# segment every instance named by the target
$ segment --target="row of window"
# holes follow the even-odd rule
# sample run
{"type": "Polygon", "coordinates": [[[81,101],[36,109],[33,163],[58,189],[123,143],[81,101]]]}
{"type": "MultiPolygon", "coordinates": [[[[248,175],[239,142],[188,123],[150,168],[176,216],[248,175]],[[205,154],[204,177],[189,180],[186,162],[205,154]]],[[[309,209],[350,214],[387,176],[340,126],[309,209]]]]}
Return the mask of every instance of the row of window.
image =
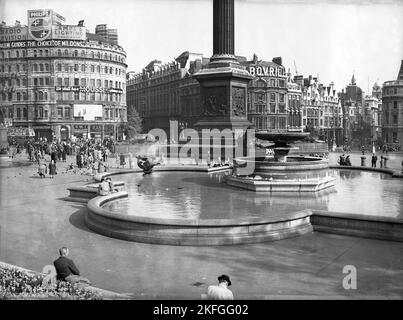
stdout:
{"type": "Polygon", "coordinates": [[[268,79],[265,81],[262,79],[258,79],[254,84],[254,86],[259,87],[265,87],[269,86],[272,87],[276,87],[285,88],[285,80],[281,79],[280,80],[274,79],[268,79]]]}
{"type": "Polygon", "coordinates": [[[125,76],[125,70],[121,68],[108,67],[108,66],[101,67],[101,65],[96,65],[90,64],[92,65],[80,64],[82,65],[76,64],[72,65],[68,64],[57,63],[56,66],[56,70],[59,72],[79,72],[79,71],[83,72],[100,73],[102,72],[106,74],[113,74],[121,76],[125,76]]]}
{"type": "MultiPolygon", "coordinates": [[[[82,86],[101,87],[104,83],[104,88],[112,88],[124,90],[124,83],[119,81],[106,80],[102,83],[101,79],[73,78],[75,79],[65,78],[57,78],[56,85],[59,86],[82,86]]],[[[18,87],[23,86],[27,86],[28,82],[27,78],[18,78],[14,79],[0,79],[0,86],[5,87],[6,85],[9,87],[15,86],[18,87]]],[[[50,77],[35,77],[29,81],[31,85],[38,86],[46,86],[53,85],[50,77]]]]}
{"type": "MultiPolygon", "coordinates": [[[[271,93],[267,93],[267,95],[269,95],[270,102],[276,102],[277,97],[277,95],[280,103],[284,103],[285,101],[285,94],[283,93],[278,93],[269,92],[271,93]]],[[[266,97],[266,93],[260,92],[259,93],[255,93],[254,98],[257,101],[266,101],[266,97]]]]}
{"type": "Polygon", "coordinates": [[[256,104],[253,109],[253,106],[250,111],[252,113],[257,113],[264,114],[268,113],[272,114],[279,113],[286,113],[287,111],[285,105],[278,105],[277,109],[276,106],[276,104],[270,104],[270,106],[268,106],[265,104],[256,104]]]}
{"type": "MultiPolygon", "coordinates": [[[[122,95],[114,93],[99,93],[71,92],[57,92],[56,96],[58,100],[70,100],[93,101],[101,101],[120,102],[124,102],[122,95]]],[[[19,92],[19,91],[15,93],[11,92],[1,94],[1,101],[28,101],[28,95],[26,91],[19,92]]],[[[46,101],[50,98],[48,92],[44,91],[33,91],[33,99],[36,101],[46,101]]]]}
{"type": "MultiPolygon", "coordinates": [[[[96,117],[95,121],[96,120],[109,120],[120,119],[124,117],[125,111],[124,109],[114,108],[116,109],[109,108],[105,108],[103,113],[103,117],[96,117]]],[[[18,107],[14,109],[12,108],[5,109],[5,115],[10,118],[14,118],[14,115],[16,120],[28,120],[28,110],[26,106],[24,107],[18,107]]],[[[49,106],[41,107],[43,106],[37,106],[34,110],[35,119],[48,119],[49,115],[49,106]]],[[[57,107],[57,119],[71,119],[72,111],[72,107],[57,107]]],[[[75,120],[80,120],[79,118],[75,120]]]]}
{"type": "MultiPolygon", "coordinates": [[[[96,51],[98,52],[91,51],[87,53],[86,50],[81,50],[80,53],[78,49],[72,50],[67,49],[61,50],[63,49],[57,49],[57,52],[50,51],[49,49],[35,49],[28,51],[30,57],[47,57],[51,56],[66,57],[76,57],[96,59],[101,59],[119,62],[124,64],[125,58],[121,55],[104,52],[96,51]]],[[[8,51],[2,51],[0,55],[2,59],[11,58],[18,58],[27,56],[27,50],[12,50],[8,51]]]]}
{"type": "MultiPolygon", "coordinates": [[[[63,64],[59,63],[55,65],[58,72],[87,72],[96,73],[94,72],[100,73],[102,72],[106,74],[112,74],[121,76],[125,76],[125,70],[121,68],[117,68],[107,66],[101,67],[101,65],[69,64],[63,64]]],[[[0,66],[0,71],[9,73],[14,72],[27,72],[27,64],[15,64],[13,69],[12,65],[4,65],[4,64],[0,66]]],[[[50,72],[50,63],[34,63],[31,68],[30,68],[32,72],[50,72]]]]}
{"type": "Polygon", "coordinates": [[[269,116],[267,117],[253,117],[250,119],[252,123],[257,127],[255,128],[259,130],[272,129],[286,129],[287,122],[287,118],[285,117],[277,117],[269,116]]]}
{"type": "MultiPolygon", "coordinates": [[[[65,78],[57,78],[57,86],[89,86],[94,87],[96,86],[100,88],[102,85],[102,80],[100,79],[74,78],[75,79],[65,78]]],[[[114,81],[110,80],[104,80],[103,84],[105,89],[106,88],[124,89],[124,83],[119,81],[112,82],[114,81]]]]}
{"type": "Polygon", "coordinates": [[[119,102],[124,102],[124,99],[121,94],[111,93],[103,93],[95,92],[97,93],[92,92],[88,93],[84,92],[57,92],[56,97],[57,100],[68,100],[89,101],[98,101],[119,102]]]}
{"type": "Polygon", "coordinates": [[[384,88],[383,90],[383,94],[386,95],[390,95],[395,94],[393,95],[402,94],[403,96],[403,87],[398,87],[400,88],[384,88]]]}

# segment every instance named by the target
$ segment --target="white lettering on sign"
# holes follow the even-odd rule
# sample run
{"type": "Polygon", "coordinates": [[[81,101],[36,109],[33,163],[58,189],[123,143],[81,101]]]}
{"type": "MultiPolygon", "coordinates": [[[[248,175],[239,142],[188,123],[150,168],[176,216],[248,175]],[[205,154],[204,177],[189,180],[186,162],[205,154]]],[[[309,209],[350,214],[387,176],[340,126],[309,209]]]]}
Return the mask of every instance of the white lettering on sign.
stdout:
{"type": "Polygon", "coordinates": [[[283,68],[278,67],[258,66],[251,66],[248,68],[248,72],[253,76],[264,76],[279,77],[284,75],[284,71],[283,68]]]}
{"type": "Polygon", "coordinates": [[[50,15],[50,11],[48,10],[44,11],[29,11],[29,16],[30,18],[45,17],[49,17],[50,15]]]}

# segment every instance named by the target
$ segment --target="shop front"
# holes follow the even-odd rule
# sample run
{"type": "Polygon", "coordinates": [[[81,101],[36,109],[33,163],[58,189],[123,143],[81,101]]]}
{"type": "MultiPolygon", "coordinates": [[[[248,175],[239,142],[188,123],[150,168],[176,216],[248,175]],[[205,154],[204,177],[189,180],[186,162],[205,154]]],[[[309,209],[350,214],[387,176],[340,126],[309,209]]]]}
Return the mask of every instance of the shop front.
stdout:
{"type": "Polygon", "coordinates": [[[87,139],[89,135],[89,127],[88,125],[78,124],[74,125],[73,126],[73,130],[72,135],[73,135],[77,138],[83,139],[87,139]]]}

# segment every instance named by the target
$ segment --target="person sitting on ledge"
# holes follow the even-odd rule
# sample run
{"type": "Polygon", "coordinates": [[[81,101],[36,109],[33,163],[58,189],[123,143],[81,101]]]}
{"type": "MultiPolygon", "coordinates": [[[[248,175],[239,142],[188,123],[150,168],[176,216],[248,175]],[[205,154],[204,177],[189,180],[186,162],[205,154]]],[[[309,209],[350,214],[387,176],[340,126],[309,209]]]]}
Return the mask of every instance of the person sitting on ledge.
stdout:
{"type": "Polygon", "coordinates": [[[348,156],[345,158],[345,165],[348,166],[352,166],[350,158],[350,155],[346,155],[348,156]]]}
{"type": "Polygon", "coordinates": [[[103,196],[105,196],[109,194],[110,190],[110,184],[105,180],[107,179],[103,177],[100,184],[99,183],[98,190],[98,195],[103,196]]]}
{"type": "Polygon", "coordinates": [[[56,260],[53,263],[55,267],[57,274],[57,280],[66,281],[72,284],[76,284],[79,283],[87,285],[91,284],[90,280],[81,276],[79,271],[72,260],[66,257],[69,253],[69,249],[67,247],[63,247],[59,249],[60,257],[56,260]]]}
{"type": "Polygon", "coordinates": [[[108,177],[105,179],[109,186],[109,191],[110,193],[114,193],[119,191],[118,189],[114,187],[114,183],[112,181],[110,177],[108,177]]]}

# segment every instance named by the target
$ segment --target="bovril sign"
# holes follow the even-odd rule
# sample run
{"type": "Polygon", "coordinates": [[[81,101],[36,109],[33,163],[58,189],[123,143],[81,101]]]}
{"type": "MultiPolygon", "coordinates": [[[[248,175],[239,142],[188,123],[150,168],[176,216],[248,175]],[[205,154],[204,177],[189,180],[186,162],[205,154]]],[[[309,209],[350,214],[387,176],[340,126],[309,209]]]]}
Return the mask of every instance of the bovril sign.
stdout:
{"type": "Polygon", "coordinates": [[[249,66],[247,69],[249,73],[253,76],[267,76],[278,77],[285,76],[285,72],[284,68],[268,66],[249,66]]]}

